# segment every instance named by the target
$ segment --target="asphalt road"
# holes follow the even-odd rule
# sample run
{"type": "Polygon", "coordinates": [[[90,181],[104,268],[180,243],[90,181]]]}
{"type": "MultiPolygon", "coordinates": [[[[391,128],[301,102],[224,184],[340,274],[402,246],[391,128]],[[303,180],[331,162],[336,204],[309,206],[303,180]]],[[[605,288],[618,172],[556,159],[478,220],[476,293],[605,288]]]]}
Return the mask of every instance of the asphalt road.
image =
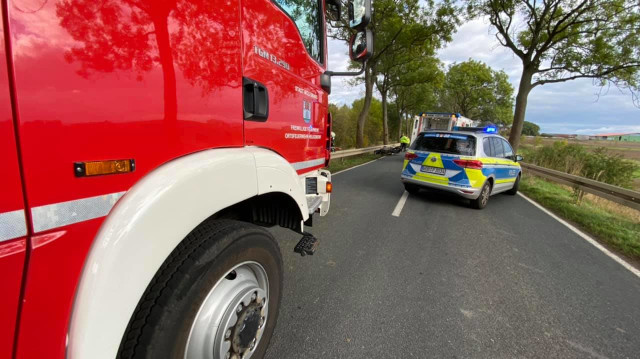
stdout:
{"type": "Polygon", "coordinates": [[[498,195],[491,198],[487,207],[481,211],[470,209],[466,201],[450,195],[431,192],[410,195],[399,217],[390,215],[404,191],[399,179],[403,157],[395,155],[337,175],[333,178],[334,192],[329,216],[315,219],[311,232],[321,240],[320,247],[314,256],[301,257],[291,251],[299,237],[286,230],[274,230],[284,254],[285,272],[284,295],[277,328],[266,355],[270,358],[640,358],[640,279],[561,224],[519,196],[498,195]]]}

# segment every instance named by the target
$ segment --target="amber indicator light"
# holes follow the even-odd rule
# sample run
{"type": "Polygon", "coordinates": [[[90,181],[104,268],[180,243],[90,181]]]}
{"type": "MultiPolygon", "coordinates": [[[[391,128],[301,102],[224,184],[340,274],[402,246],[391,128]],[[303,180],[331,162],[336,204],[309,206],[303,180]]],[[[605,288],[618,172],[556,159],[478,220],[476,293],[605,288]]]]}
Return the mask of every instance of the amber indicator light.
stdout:
{"type": "Polygon", "coordinates": [[[112,160],[102,161],[80,162],[74,163],[74,173],[76,177],[83,177],[103,175],[127,173],[135,171],[135,161],[132,159],[126,159],[124,160],[112,160]]]}
{"type": "Polygon", "coordinates": [[[331,182],[327,182],[326,185],[326,193],[331,193],[332,191],[332,184],[331,182]]]}

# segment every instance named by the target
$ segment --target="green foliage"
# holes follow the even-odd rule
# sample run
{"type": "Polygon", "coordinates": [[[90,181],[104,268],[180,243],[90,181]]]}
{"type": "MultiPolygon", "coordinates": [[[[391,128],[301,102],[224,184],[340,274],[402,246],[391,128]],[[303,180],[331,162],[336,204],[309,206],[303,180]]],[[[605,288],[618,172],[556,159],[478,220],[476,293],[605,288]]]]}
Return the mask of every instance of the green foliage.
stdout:
{"type": "Polygon", "coordinates": [[[634,176],[634,171],[637,171],[640,166],[631,161],[623,159],[621,155],[610,154],[605,147],[600,147],[591,152],[586,150],[585,147],[577,144],[569,144],[565,141],[559,141],[550,146],[543,146],[530,151],[526,160],[531,163],[547,168],[553,169],[607,183],[627,188],[631,188],[634,176]]]}
{"type": "Polygon", "coordinates": [[[482,62],[470,59],[467,61],[450,66],[446,75],[441,95],[440,104],[444,111],[461,113],[465,116],[473,119],[495,123],[510,124],[513,118],[513,88],[509,82],[507,74],[503,71],[496,71],[482,62]]]}
{"type": "MultiPolygon", "coordinates": [[[[364,97],[353,102],[351,107],[344,105],[339,107],[334,104],[330,104],[329,109],[332,115],[333,121],[333,131],[336,135],[335,140],[335,146],[345,149],[356,147],[356,132],[358,115],[364,104],[364,97]]],[[[368,119],[364,131],[364,147],[381,144],[383,135],[382,130],[382,109],[381,102],[374,98],[372,101],[368,119]]]]}
{"type": "Polygon", "coordinates": [[[543,144],[542,137],[538,135],[537,134],[534,140],[534,143],[535,147],[538,147],[542,145],[543,144]]]}
{"type": "MultiPolygon", "coordinates": [[[[359,114],[356,142],[358,146],[364,146],[366,123],[370,117],[368,113],[370,108],[369,103],[373,96],[374,83],[381,93],[383,101],[387,102],[388,96],[393,94],[398,87],[410,86],[419,82],[431,81],[438,76],[439,62],[436,57],[436,50],[442,47],[445,43],[450,41],[457,22],[457,12],[450,0],[437,1],[403,0],[377,0],[372,3],[372,18],[368,27],[373,33],[374,55],[365,63],[364,78],[357,78],[352,84],[365,83],[365,100],[359,114]]],[[[346,41],[352,36],[353,30],[349,28],[345,17],[340,21],[334,22],[329,29],[329,36],[346,41]]],[[[352,63],[351,68],[360,68],[360,64],[352,63]]],[[[369,141],[373,141],[373,136],[369,135],[369,141]]],[[[388,118],[384,115],[383,120],[388,118]]]]}
{"type": "Polygon", "coordinates": [[[537,124],[527,121],[524,121],[522,132],[522,135],[533,136],[539,136],[539,132],[540,128],[537,124]]]}

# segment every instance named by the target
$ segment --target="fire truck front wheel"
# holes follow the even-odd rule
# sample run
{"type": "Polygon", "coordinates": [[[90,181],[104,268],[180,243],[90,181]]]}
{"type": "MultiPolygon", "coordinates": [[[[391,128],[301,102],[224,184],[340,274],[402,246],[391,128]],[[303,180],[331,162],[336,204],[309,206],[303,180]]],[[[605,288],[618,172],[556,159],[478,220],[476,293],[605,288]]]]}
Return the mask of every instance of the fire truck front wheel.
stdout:
{"type": "Polygon", "coordinates": [[[119,358],[161,358],[214,359],[225,358],[234,359],[262,358],[275,328],[281,296],[283,278],[281,253],[276,242],[270,233],[261,227],[242,222],[226,220],[207,220],[188,235],[165,262],[147,289],[130,322],[119,352],[119,358]]]}

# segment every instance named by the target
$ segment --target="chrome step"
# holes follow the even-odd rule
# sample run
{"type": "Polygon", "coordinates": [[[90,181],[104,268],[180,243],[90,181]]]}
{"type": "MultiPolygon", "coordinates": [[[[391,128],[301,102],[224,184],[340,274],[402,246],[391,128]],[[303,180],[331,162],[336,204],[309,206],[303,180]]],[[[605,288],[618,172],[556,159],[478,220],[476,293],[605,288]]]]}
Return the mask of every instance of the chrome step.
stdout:
{"type": "Polygon", "coordinates": [[[319,208],[322,203],[322,196],[307,196],[306,200],[308,205],[309,213],[312,214],[319,208]]]}

